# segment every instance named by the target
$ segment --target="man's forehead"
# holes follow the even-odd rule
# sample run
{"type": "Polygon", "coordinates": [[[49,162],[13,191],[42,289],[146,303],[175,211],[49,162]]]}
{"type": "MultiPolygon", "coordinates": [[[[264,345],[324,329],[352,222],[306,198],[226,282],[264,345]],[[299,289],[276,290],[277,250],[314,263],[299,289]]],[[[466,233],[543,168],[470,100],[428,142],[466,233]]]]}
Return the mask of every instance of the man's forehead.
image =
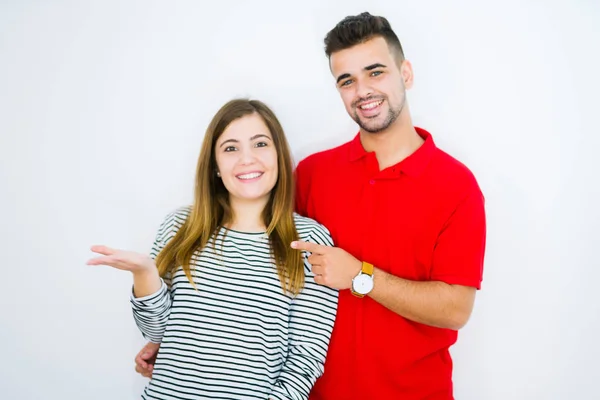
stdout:
{"type": "Polygon", "coordinates": [[[363,43],[358,44],[350,48],[333,53],[330,58],[330,68],[333,73],[355,73],[373,64],[381,64],[388,65],[392,57],[386,42],[383,38],[375,38],[363,43]]]}

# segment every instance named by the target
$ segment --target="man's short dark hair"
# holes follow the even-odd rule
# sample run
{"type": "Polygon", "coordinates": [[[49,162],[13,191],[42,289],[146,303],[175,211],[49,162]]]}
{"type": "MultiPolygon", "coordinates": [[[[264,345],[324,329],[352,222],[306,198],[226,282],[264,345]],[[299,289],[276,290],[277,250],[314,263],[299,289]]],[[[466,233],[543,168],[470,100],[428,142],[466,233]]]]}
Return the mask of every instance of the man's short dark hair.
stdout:
{"type": "Polygon", "coordinates": [[[324,40],[325,48],[325,52],[328,58],[337,51],[344,50],[367,41],[376,37],[383,37],[390,49],[396,53],[398,57],[398,61],[404,61],[404,53],[400,42],[397,36],[392,29],[388,20],[381,16],[374,16],[367,12],[354,16],[347,16],[342,20],[331,30],[327,34],[324,40]]]}

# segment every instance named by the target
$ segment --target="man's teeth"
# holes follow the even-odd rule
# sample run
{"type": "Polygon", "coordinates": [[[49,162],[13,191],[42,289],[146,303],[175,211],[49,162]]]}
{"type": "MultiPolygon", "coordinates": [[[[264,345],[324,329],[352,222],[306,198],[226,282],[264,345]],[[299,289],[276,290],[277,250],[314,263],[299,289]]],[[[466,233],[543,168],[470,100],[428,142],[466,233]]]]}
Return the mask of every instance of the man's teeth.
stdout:
{"type": "Polygon", "coordinates": [[[365,110],[372,109],[378,106],[382,103],[382,100],[379,101],[365,104],[360,106],[360,108],[365,110]]]}
{"type": "Polygon", "coordinates": [[[262,175],[262,173],[257,172],[253,172],[255,173],[252,173],[240,175],[236,176],[240,179],[253,179],[258,177],[262,175]]]}

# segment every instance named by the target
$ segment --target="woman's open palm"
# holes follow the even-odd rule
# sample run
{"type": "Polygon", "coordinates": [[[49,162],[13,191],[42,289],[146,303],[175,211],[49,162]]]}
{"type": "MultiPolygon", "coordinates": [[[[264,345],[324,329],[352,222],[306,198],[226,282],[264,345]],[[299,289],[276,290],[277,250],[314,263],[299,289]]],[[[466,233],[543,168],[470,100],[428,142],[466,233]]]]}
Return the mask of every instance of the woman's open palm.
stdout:
{"type": "Polygon", "coordinates": [[[153,259],[147,255],[139,253],[107,247],[107,246],[98,245],[90,247],[92,251],[102,255],[91,259],[87,262],[87,265],[107,265],[122,270],[129,271],[133,273],[148,271],[156,268],[156,266],[153,259]]]}

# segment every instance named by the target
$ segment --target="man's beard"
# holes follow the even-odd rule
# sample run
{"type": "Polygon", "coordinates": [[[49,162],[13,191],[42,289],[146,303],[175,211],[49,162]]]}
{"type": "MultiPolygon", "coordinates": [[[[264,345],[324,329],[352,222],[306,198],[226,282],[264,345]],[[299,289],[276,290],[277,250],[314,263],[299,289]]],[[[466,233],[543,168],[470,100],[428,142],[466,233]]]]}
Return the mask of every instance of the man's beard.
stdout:
{"type": "MultiPolygon", "coordinates": [[[[359,126],[363,130],[370,133],[378,133],[387,129],[394,123],[401,113],[403,109],[404,105],[404,100],[398,108],[393,108],[388,101],[389,108],[384,120],[377,124],[372,119],[365,121],[361,120],[355,106],[355,110],[353,115],[353,119],[359,126]]],[[[378,116],[374,119],[379,118],[378,116]]]]}

